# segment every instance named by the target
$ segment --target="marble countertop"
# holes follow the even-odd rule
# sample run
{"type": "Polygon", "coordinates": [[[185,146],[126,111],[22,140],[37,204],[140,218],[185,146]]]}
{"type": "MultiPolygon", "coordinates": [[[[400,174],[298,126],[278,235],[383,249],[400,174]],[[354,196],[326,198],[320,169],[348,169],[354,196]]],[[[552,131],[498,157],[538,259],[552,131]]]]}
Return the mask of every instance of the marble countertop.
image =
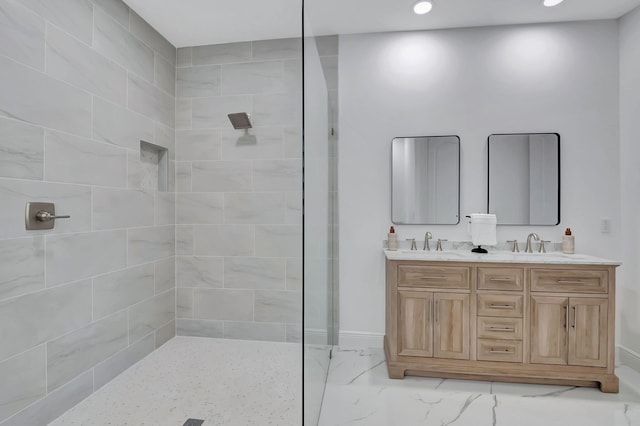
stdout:
{"type": "Polygon", "coordinates": [[[390,260],[415,260],[436,261],[459,262],[502,263],[525,263],[548,264],[578,264],[601,265],[611,265],[620,266],[621,262],[583,254],[566,254],[559,252],[537,253],[516,253],[509,251],[495,251],[484,254],[473,253],[469,250],[456,250],[434,251],[412,250],[403,249],[395,251],[384,250],[385,257],[390,260]]]}

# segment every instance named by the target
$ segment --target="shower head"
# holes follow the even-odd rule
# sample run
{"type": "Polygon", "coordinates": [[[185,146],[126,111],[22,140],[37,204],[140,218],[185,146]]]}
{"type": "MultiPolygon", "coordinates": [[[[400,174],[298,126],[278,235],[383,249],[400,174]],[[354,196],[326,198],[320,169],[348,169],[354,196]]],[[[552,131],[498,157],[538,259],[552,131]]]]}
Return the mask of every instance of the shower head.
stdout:
{"type": "Polygon", "coordinates": [[[228,117],[235,130],[236,129],[248,129],[252,128],[252,125],[249,116],[246,112],[242,112],[238,113],[234,113],[228,114],[228,117]]]}

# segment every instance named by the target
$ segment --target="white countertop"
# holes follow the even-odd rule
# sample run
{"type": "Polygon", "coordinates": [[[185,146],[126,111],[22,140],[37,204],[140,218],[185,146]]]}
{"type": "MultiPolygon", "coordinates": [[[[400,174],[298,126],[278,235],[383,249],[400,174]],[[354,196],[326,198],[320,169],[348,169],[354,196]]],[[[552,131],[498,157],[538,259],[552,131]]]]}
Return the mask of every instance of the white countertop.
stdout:
{"type": "Polygon", "coordinates": [[[384,250],[385,257],[390,260],[418,260],[433,261],[466,262],[507,263],[526,263],[549,264],[579,264],[602,265],[612,265],[619,266],[622,262],[581,254],[566,254],[558,252],[540,253],[515,253],[508,251],[495,251],[485,254],[473,253],[469,250],[429,251],[416,250],[412,251],[404,249],[395,251],[384,250]]]}

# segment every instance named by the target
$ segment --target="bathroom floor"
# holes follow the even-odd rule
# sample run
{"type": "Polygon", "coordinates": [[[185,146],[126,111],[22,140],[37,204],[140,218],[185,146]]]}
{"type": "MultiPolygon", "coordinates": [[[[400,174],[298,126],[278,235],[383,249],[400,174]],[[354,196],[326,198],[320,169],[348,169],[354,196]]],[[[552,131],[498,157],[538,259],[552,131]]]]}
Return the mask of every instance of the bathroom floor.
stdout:
{"type": "Polygon", "coordinates": [[[89,426],[117,425],[182,426],[189,418],[204,420],[203,426],[224,425],[298,425],[301,418],[301,346],[297,344],[185,337],[176,337],[129,369],[78,405],[50,424],[56,426],[68,425],[89,426]]]}
{"type": "Polygon", "coordinates": [[[383,349],[344,349],[336,348],[333,352],[320,419],[320,426],[351,425],[382,426],[444,425],[467,426],[557,426],[575,425],[586,426],[618,426],[640,425],[640,374],[625,366],[619,367],[616,372],[621,380],[619,394],[605,394],[594,388],[580,388],[564,386],[534,385],[411,377],[406,377],[402,380],[388,379],[383,349]]]}

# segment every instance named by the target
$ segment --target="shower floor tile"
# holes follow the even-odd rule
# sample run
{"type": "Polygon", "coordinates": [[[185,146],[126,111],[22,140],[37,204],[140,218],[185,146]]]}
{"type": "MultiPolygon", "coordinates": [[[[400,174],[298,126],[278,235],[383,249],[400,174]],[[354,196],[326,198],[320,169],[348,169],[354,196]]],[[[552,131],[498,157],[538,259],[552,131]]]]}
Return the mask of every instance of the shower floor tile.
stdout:
{"type": "Polygon", "coordinates": [[[204,420],[203,426],[224,425],[300,425],[302,417],[301,386],[302,353],[300,344],[247,341],[190,337],[176,337],[119,376],[49,425],[52,426],[72,425],[83,426],[127,425],[172,426],[181,426],[190,418],[204,420]]]}

